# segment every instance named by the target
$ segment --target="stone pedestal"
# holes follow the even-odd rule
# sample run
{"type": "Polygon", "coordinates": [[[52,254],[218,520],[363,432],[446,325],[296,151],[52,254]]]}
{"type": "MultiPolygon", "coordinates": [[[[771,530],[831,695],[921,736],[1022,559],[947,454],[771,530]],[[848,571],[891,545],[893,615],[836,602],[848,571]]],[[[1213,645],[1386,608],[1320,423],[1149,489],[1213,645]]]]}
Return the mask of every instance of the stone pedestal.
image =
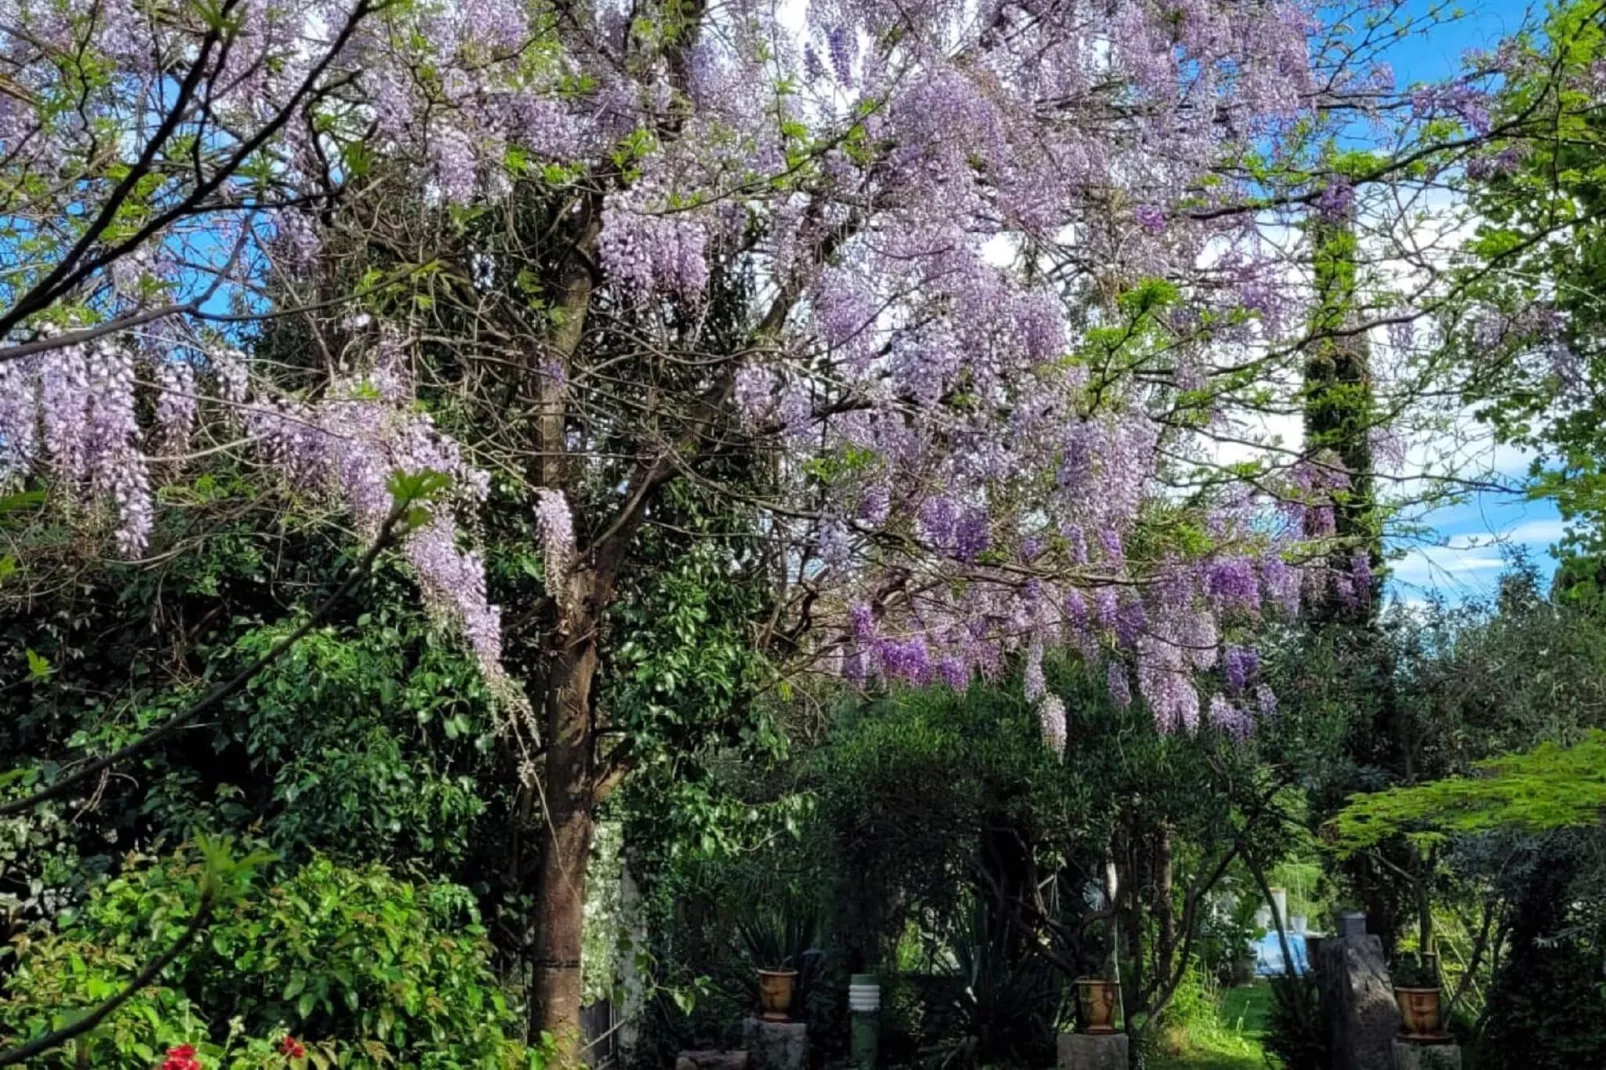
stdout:
{"type": "Polygon", "coordinates": [[[1394,1070],[1394,1043],[1400,1031],[1401,1020],[1378,936],[1357,934],[1331,936],[1322,940],[1317,971],[1322,1007],[1329,1031],[1332,1070],[1394,1070]]]}
{"type": "Polygon", "coordinates": [[[1124,1033],[1105,1034],[1061,1033],[1057,1040],[1057,1070],[1127,1070],[1129,1055],[1129,1037],[1124,1033]]]}
{"type": "Polygon", "coordinates": [[[1403,1038],[1394,1038],[1393,1043],[1393,1070],[1461,1070],[1462,1064],[1461,1050],[1458,1044],[1450,1043],[1423,1043],[1410,1041],[1403,1038]]]}
{"type": "Polygon", "coordinates": [[[675,1070],[750,1070],[749,1052],[743,1051],[693,1050],[680,1052],[676,1059],[675,1070]]]}
{"type": "Polygon", "coordinates": [[[769,1022],[756,1017],[744,1019],[743,1028],[744,1046],[749,1053],[751,1070],[808,1070],[808,1044],[806,1024],[799,1022],[769,1022]]]}

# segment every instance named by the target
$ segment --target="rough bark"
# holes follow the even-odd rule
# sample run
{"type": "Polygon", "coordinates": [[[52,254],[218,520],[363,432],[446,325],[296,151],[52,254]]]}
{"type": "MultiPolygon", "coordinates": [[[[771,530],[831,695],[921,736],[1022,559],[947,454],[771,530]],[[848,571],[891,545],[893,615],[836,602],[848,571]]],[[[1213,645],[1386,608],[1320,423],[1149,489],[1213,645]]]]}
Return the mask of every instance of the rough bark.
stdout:
{"type": "Polygon", "coordinates": [[[598,661],[594,637],[581,637],[556,657],[546,696],[547,751],[542,787],[544,807],[538,819],[546,825],[547,839],[536,875],[535,935],[532,942],[530,1008],[532,1034],[549,1030],[557,1041],[560,1060],[567,1062],[577,1056],[582,1042],[580,1016],[582,989],[580,968],[586,871],[593,833],[594,788],[591,755],[591,693],[598,661]]]}
{"type": "Polygon", "coordinates": [[[1163,827],[1157,832],[1155,848],[1156,893],[1155,898],[1155,912],[1158,931],[1157,943],[1156,980],[1162,982],[1171,975],[1177,943],[1177,931],[1173,900],[1174,882],[1172,841],[1169,829],[1163,827]]]}
{"type": "MultiPolygon", "coordinates": [[[[550,666],[544,696],[545,757],[533,817],[543,848],[531,888],[535,901],[531,918],[529,1015],[531,1037],[549,1031],[556,1042],[560,1065],[576,1063],[583,1043],[581,961],[586,878],[599,794],[595,763],[594,685],[600,659],[598,645],[602,611],[612,584],[590,568],[580,568],[565,578],[556,605],[556,624],[549,641],[550,666]]],[[[586,199],[572,235],[573,248],[561,263],[553,328],[537,376],[536,459],[531,473],[543,487],[563,487],[568,471],[565,438],[565,396],[575,354],[581,343],[595,282],[589,259],[601,226],[595,204],[586,199]]]]}
{"type": "Polygon", "coordinates": [[[564,486],[566,475],[566,397],[576,354],[584,337],[587,319],[596,284],[591,262],[601,227],[599,206],[589,197],[579,205],[582,221],[575,227],[573,253],[564,259],[559,272],[553,328],[534,370],[538,402],[536,453],[531,474],[540,487],[557,488],[564,486]]]}

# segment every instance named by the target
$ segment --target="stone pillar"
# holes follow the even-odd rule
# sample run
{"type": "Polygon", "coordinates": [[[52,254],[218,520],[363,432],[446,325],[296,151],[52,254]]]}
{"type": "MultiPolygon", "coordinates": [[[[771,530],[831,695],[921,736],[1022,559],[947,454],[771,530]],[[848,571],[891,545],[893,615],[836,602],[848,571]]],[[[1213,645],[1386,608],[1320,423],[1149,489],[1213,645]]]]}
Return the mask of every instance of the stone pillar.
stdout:
{"type": "Polygon", "coordinates": [[[1359,932],[1353,924],[1341,927],[1339,934],[1321,940],[1317,970],[1321,1002],[1328,1029],[1333,1070],[1394,1070],[1394,1042],[1402,1027],[1379,937],[1359,932]]]}
{"type": "Polygon", "coordinates": [[[1129,1057],[1129,1037],[1124,1033],[1101,1034],[1061,1033],[1057,1041],[1057,1070],[1127,1070],[1129,1057]]]}
{"type": "Polygon", "coordinates": [[[752,1070],[808,1070],[808,1042],[806,1024],[799,1022],[769,1022],[756,1017],[748,1017],[743,1024],[744,1046],[750,1055],[752,1070]]]}
{"type": "Polygon", "coordinates": [[[1461,1050],[1458,1044],[1450,1043],[1425,1043],[1409,1041],[1403,1038],[1395,1038],[1393,1042],[1393,1070],[1462,1070],[1461,1050]]]}
{"type": "Polygon", "coordinates": [[[617,955],[619,976],[624,995],[619,1027],[620,1064],[633,1066],[640,1037],[640,1023],[645,1017],[647,984],[638,963],[649,950],[645,911],[640,890],[633,878],[627,861],[622,860],[620,875],[620,915],[621,937],[617,955]]]}

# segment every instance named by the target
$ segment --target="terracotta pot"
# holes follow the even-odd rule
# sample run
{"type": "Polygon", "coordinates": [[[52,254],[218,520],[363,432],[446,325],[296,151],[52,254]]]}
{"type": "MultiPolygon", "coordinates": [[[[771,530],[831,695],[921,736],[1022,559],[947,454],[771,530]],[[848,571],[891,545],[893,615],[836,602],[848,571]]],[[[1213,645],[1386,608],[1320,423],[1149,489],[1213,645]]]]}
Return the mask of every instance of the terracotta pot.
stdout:
{"type": "Polygon", "coordinates": [[[788,1021],[798,971],[791,969],[763,970],[758,970],[761,1007],[761,1018],[766,1021],[779,1022],[788,1021]]]}
{"type": "Polygon", "coordinates": [[[1432,1039],[1442,1036],[1440,1029],[1440,1012],[1441,988],[1395,987],[1395,994],[1406,1036],[1412,1039],[1432,1039]]]}
{"type": "Polygon", "coordinates": [[[1111,1034],[1115,1032],[1115,1018],[1119,995],[1117,986],[1115,982],[1098,978],[1082,978],[1075,982],[1083,1026],[1083,1032],[1090,1034],[1111,1034]]]}

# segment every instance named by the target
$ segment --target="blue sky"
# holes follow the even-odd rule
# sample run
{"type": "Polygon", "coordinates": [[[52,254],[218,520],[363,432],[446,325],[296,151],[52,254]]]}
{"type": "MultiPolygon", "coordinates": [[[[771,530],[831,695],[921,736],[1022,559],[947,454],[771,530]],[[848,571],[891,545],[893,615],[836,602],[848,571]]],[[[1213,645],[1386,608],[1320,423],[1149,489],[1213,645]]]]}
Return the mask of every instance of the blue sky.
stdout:
{"type": "Polygon", "coordinates": [[[1461,3],[1448,3],[1441,0],[1407,0],[1404,9],[1410,17],[1426,20],[1436,12],[1439,20],[1430,29],[1415,34],[1395,47],[1390,54],[1398,85],[1403,88],[1414,82],[1435,80],[1453,74],[1459,69],[1462,57],[1469,49],[1492,48],[1502,38],[1535,21],[1543,9],[1513,0],[1467,0],[1461,3]]]}
{"type": "MultiPolygon", "coordinates": [[[[1433,510],[1418,519],[1433,531],[1428,540],[1397,541],[1394,548],[1407,554],[1394,564],[1389,586],[1392,596],[1407,601],[1419,600],[1434,590],[1452,602],[1491,591],[1502,570],[1502,551],[1521,546],[1548,576],[1556,565],[1548,548],[1562,536],[1562,524],[1552,502],[1529,501],[1520,496],[1481,491],[1461,503],[1433,510]]],[[[1406,8],[1413,16],[1438,11],[1442,18],[1457,10],[1461,17],[1444,21],[1427,32],[1413,35],[1394,48],[1389,56],[1399,86],[1446,77],[1456,71],[1466,50],[1491,47],[1532,19],[1534,8],[1514,0],[1471,0],[1457,5],[1414,0],[1406,8]]],[[[1502,448],[1485,456],[1485,470],[1493,470],[1513,483],[1527,471],[1528,457],[1502,448]]]]}

